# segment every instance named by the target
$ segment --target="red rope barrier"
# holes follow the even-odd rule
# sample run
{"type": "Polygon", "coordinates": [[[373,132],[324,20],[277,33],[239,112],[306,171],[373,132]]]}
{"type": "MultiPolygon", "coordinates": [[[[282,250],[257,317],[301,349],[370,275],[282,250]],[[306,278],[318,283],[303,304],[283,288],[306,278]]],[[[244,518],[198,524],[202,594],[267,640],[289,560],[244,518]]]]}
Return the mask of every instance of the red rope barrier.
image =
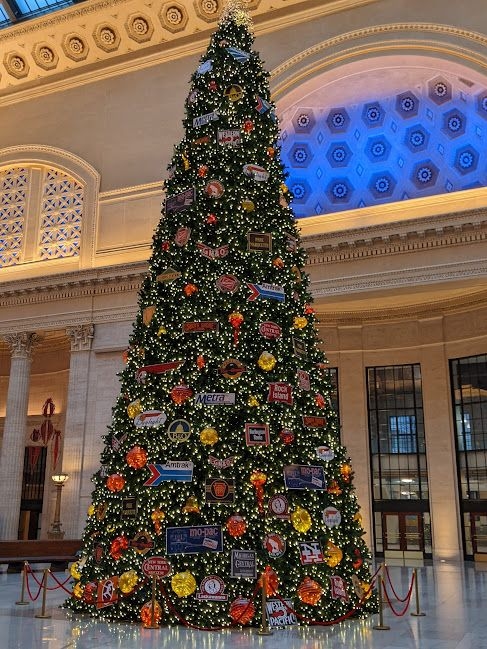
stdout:
{"type": "Polygon", "coordinates": [[[29,565],[27,563],[26,566],[26,587],[29,597],[32,601],[36,601],[38,598],[41,592],[43,585],[43,581],[39,582],[35,577],[29,565]],[[29,574],[33,575],[36,582],[39,586],[39,588],[37,593],[34,598],[31,592],[29,582],[28,576],[29,574]]]}
{"type": "Polygon", "coordinates": [[[45,587],[48,590],[57,590],[58,588],[62,588],[68,595],[72,595],[72,590],[68,590],[64,585],[70,581],[72,577],[71,576],[67,578],[64,582],[60,582],[56,576],[50,571],[48,572],[56,583],[58,585],[50,588],[45,587]]]}
{"type": "Polygon", "coordinates": [[[410,591],[408,592],[404,598],[400,598],[397,594],[395,590],[390,577],[389,570],[387,564],[384,564],[384,566],[388,582],[394,596],[398,601],[402,603],[406,601],[410,595],[410,591]]]}
{"type": "Polygon", "coordinates": [[[412,590],[414,582],[414,572],[412,577],[410,585],[409,590],[406,597],[407,600],[404,609],[399,613],[395,610],[389,597],[387,593],[386,584],[382,578],[383,591],[386,601],[390,608],[392,612],[396,617],[400,617],[404,616],[408,609],[410,604],[410,599],[412,594],[412,590]]]}

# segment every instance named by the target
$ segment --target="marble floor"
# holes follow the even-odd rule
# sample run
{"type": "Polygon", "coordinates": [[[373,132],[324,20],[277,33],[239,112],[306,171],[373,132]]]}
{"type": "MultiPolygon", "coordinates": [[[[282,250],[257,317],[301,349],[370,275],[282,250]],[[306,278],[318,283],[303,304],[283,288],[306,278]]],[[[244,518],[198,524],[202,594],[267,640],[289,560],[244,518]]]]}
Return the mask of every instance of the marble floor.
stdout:
{"type": "MultiPolygon", "coordinates": [[[[425,617],[412,617],[409,612],[415,611],[414,600],[404,617],[395,617],[388,607],[384,607],[384,624],[390,626],[390,630],[377,630],[372,628],[379,623],[378,614],[367,620],[353,620],[331,627],[322,628],[298,627],[276,630],[269,636],[258,635],[256,630],[213,632],[198,632],[179,627],[162,627],[158,630],[144,629],[141,625],[105,623],[81,616],[74,616],[59,607],[65,596],[61,588],[46,591],[46,619],[34,617],[42,612],[40,597],[32,603],[27,592],[24,598],[30,604],[21,606],[15,604],[21,593],[21,576],[17,573],[0,574],[0,649],[288,649],[487,649],[487,566],[447,562],[418,568],[420,607],[425,613],[425,617]]],[[[389,566],[391,581],[397,594],[402,597],[407,591],[412,572],[410,567],[389,566]]],[[[65,573],[53,573],[60,583],[67,577],[65,573]]],[[[391,603],[399,611],[403,606],[394,598],[391,603]]],[[[38,591],[33,581],[30,588],[33,597],[38,591]]]]}

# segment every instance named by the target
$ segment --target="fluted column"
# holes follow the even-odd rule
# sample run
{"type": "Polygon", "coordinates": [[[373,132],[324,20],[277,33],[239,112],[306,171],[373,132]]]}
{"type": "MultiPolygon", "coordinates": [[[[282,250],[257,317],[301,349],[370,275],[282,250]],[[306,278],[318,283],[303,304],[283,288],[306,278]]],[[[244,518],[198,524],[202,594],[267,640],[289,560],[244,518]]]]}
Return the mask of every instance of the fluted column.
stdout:
{"type": "Polygon", "coordinates": [[[39,337],[34,333],[23,332],[2,336],[11,349],[11,363],[7,396],[6,411],[3,439],[0,456],[0,477],[2,486],[0,493],[0,540],[14,540],[18,538],[18,533],[22,486],[27,414],[28,414],[29,390],[32,353],[33,348],[39,337]]]}
{"type": "Polygon", "coordinates": [[[69,475],[69,479],[63,489],[61,509],[61,519],[66,538],[78,538],[86,518],[86,512],[80,512],[80,504],[81,482],[83,470],[83,453],[85,442],[85,426],[88,403],[88,382],[91,354],[91,347],[94,334],[94,327],[91,323],[67,327],[66,332],[71,341],[71,350],[64,441],[63,460],[62,465],[63,471],[69,475]]]}

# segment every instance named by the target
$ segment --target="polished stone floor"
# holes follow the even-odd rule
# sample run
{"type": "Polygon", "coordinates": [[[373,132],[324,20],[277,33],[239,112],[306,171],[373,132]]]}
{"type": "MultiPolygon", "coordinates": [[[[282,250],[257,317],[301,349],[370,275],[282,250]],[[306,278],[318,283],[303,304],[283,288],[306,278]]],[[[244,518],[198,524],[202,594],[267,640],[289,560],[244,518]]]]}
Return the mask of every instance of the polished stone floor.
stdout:
{"type": "MultiPolygon", "coordinates": [[[[384,607],[384,625],[389,625],[391,630],[377,630],[372,628],[379,623],[378,614],[367,620],[353,620],[331,627],[322,628],[296,627],[274,631],[272,636],[259,636],[255,630],[223,632],[198,632],[179,627],[161,628],[157,630],[144,629],[140,625],[104,623],[81,616],[75,616],[58,607],[65,596],[61,588],[46,591],[46,619],[35,617],[42,612],[41,597],[32,603],[28,591],[23,598],[30,604],[22,606],[14,604],[21,596],[21,579],[18,573],[0,574],[0,649],[246,649],[250,648],[271,649],[487,649],[487,566],[458,563],[438,563],[432,566],[418,568],[420,600],[420,609],[426,614],[423,618],[409,615],[416,610],[413,598],[410,608],[404,616],[396,618],[388,607],[384,607]]],[[[394,589],[399,597],[407,592],[412,571],[409,567],[389,566],[389,572],[394,589]]],[[[37,595],[38,588],[31,576],[29,580],[31,596],[37,595]]],[[[61,584],[66,578],[65,573],[53,573],[61,584]]],[[[392,605],[399,612],[403,606],[392,598],[392,605]]],[[[55,582],[48,581],[50,587],[56,586],[55,582]]],[[[39,579],[42,573],[35,573],[39,579]]]]}

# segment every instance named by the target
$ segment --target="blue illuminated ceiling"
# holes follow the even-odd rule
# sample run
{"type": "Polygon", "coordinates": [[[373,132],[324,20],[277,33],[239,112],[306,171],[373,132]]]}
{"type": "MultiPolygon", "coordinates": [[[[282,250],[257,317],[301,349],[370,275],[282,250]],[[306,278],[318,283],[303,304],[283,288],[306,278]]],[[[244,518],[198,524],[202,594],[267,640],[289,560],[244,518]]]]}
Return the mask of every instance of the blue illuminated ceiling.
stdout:
{"type": "MultiPolygon", "coordinates": [[[[311,216],[474,188],[487,185],[487,80],[484,87],[467,79],[430,70],[429,75],[423,70],[417,79],[409,72],[404,74],[405,82],[402,89],[396,78],[388,92],[387,70],[375,84],[380,89],[372,96],[369,89],[360,97],[345,97],[340,103],[340,92],[330,93],[331,102],[327,103],[326,92],[309,94],[286,111],[281,121],[282,158],[290,175],[286,182],[294,195],[293,208],[297,217],[311,216]]],[[[368,85],[362,77],[362,90],[368,85]]]]}

